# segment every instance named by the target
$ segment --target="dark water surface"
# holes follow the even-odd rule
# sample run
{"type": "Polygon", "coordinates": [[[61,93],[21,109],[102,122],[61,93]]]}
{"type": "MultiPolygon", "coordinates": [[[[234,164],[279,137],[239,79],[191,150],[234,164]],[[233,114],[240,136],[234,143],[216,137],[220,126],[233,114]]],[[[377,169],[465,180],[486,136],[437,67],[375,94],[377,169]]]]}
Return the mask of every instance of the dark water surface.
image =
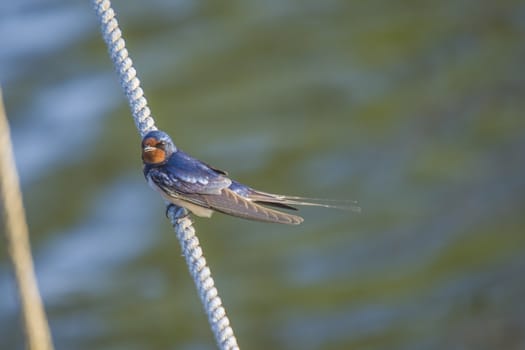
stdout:
{"type": "MultiPolygon", "coordinates": [[[[197,231],[242,349],[525,349],[525,70],[525,4],[521,1],[347,1],[231,1],[114,1],[125,37],[158,126],[170,133],[179,147],[261,190],[316,197],[358,199],[363,213],[305,208],[305,224],[296,227],[262,224],[216,215],[211,220],[195,219],[197,231]]],[[[0,6],[0,75],[24,193],[38,277],[57,349],[214,349],[214,342],[159,196],[148,188],[141,174],[140,141],[102,41],[90,1],[3,1],[0,6]]],[[[4,249],[0,249],[0,349],[24,349],[15,288],[4,249]]]]}

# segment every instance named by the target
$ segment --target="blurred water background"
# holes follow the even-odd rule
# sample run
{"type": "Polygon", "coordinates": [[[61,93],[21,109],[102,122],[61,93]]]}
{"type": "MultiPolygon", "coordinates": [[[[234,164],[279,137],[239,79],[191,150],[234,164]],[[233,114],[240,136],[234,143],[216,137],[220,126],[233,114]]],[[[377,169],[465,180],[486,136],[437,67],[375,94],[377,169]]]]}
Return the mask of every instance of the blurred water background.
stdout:
{"type": "MultiPolygon", "coordinates": [[[[210,220],[195,219],[197,231],[242,349],[525,349],[525,117],[525,2],[512,0],[372,1],[327,0],[231,1],[203,0],[113,1],[122,28],[158,126],[170,133],[180,148],[220,168],[227,169],[232,176],[261,190],[314,197],[358,199],[364,211],[360,214],[334,210],[304,209],[305,223],[297,227],[263,224],[217,215],[210,220]]],[[[139,138],[100,34],[90,1],[25,0],[0,2],[0,75],[20,173],[31,234],[37,274],[57,349],[212,349],[216,347],[159,196],[148,188],[141,173],[139,138]]],[[[24,349],[16,291],[4,248],[0,250],[0,349],[24,349]]]]}

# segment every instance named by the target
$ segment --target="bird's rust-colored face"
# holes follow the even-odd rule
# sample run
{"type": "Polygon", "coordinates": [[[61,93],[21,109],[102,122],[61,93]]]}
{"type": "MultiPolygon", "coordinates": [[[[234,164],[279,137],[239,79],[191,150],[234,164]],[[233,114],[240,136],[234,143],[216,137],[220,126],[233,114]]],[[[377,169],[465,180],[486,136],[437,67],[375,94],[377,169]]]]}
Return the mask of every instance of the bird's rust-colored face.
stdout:
{"type": "Polygon", "coordinates": [[[165,147],[166,145],[164,141],[160,141],[154,137],[150,137],[143,140],[142,145],[142,159],[144,163],[149,164],[157,164],[162,163],[166,161],[166,152],[165,147]]]}

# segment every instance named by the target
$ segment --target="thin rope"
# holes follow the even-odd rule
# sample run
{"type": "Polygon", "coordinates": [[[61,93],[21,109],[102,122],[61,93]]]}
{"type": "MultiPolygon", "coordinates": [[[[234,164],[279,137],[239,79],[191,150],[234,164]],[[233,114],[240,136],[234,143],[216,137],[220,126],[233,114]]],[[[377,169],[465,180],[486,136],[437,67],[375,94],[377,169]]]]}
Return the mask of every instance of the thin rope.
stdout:
{"type": "Polygon", "coordinates": [[[26,349],[31,350],[53,350],[53,344],[47,319],[35,275],[30,245],[30,239],[16,165],[12,147],[8,120],[4,109],[2,95],[0,89],[0,214],[2,218],[7,250],[13,266],[15,280],[17,284],[23,324],[26,337],[26,349]]]}
{"type": "MultiPolygon", "coordinates": [[[[211,275],[211,271],[208,267],[191,221],[186,210],[178,207],[170,206],[168,214],[180,244],[190,272],[195,284],[202,304],[208,317],[209,323],[219,348],[223,350],[238,350],[237,341],[234,334],[211,275]]],[[[102,35],[108,47],[109,54],[120,79],[121,85],[128,100],[137,129],[142,136],[153,130],[157,129],[149,108],[131,59],[125,46],[125,42],[109,0],[92,0],[101,27],[102,35]]]]}

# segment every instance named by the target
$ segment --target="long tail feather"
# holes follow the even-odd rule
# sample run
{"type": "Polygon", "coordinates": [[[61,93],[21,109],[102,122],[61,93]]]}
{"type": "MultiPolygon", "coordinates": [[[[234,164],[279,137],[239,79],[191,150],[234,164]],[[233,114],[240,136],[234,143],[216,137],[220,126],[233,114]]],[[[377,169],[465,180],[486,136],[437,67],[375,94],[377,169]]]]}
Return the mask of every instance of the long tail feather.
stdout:
{"type": "Polygon", "coordinates": [[[294,205],[301,206],[312,206],[338,209],[343,210],[348,210],[356,212],[361,212],[361,208],[355,200],[347,200],[327,199],[292,196],[274,194],[253,190],[253,191],[248,198],[256,202],[263,204],[276,206],[288,209],[297,209],[293,207],[294,205]]]}

